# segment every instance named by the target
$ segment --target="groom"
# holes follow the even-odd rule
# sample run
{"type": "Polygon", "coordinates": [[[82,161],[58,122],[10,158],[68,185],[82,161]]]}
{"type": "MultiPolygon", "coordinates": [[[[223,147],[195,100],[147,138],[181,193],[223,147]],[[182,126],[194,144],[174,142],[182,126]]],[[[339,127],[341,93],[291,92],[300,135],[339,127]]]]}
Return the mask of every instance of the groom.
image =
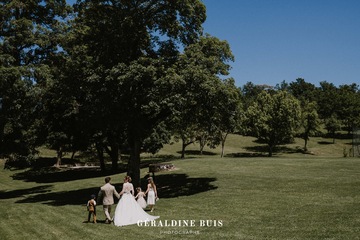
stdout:
{"type": "Polygon", "coordinates": [[[98,201],[102,199],[101,198],[103,199],[102,204],[103,202],[103,207],[106,217],[105,223],[111,223],[113,220],[110,215],[111,211],[111,207],[114,203],[114,200],[113,195],[115,195],[119,200],[120,196],[119,194],[116,190],[114,186],[110,184],[111,178],[106,176],[105,181],[106,184],[101,187],[100,190],[98,194],[98,201]]]}

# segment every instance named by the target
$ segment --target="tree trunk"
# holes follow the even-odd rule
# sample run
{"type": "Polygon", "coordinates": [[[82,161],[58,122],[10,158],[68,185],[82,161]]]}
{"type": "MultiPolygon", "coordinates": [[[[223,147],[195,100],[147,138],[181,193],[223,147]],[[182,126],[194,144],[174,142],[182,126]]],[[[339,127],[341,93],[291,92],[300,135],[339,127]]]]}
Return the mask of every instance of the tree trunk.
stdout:
{"type": "MultiPolygon", "coordinates": [[[[5,122],[5,117],[2,117],[5,115],[0,114],[0,142],[4,141],[3,140],[4,134],[5,124],[6,120],[5,122]]],[[[4,104],[3,103],[3,99],[0,95],[0,113],[2,112],[4,104]]],[[[3,148],[0,148],[0,152],[2,149],[3,148]]]]}
{"type": "Polygon", "coordinates": [[[200,141],[200,155],[203,155],[203,150],[205,146],[204,142],[200,141]]]}
{"type": "Polygon", "coordinates": [[[116,143],[115,143],[111,150],[112,150],[112,156],[111,154],[112,162],[112,169],[116,171],[118,168],[119,152],[119,145],[116,143]]]}
{"type": "Polygon", "coordinates": [[[73,151],[71,156],[71,160],[73,160],[76,153],[76,151],[73,151]]]}
{"type": "Polygon", "coordinates": [[[182,139],[182,148],[181,155],[181,159],[184,159],[185,157],[185,150],[187,145],[188,145],[185,141],[185,139],[182,139]]]}
{"type": "Polygon", "coordinates": [[[224,155],[224,149],[225,143],[228,133],[227,133],[223,136],[221,133],[221,144],[222,148],[221,155],[221,159],[224,155]]]}
{"type": "Polygon", "coordinates": [[[207,137],[206,139],[205,134],[202,135],[204,136],[201,136],[199,141],[200,145],[200,155],[203,155],[203,150],[206,144],[207,140],[207,137]]]}
{"type": "Polygon", "coordinates": [[[109,154],[111,158],[112,162],[112,170],[116,171],[118,168],[119,152],[119,147],[118,143],[114,142],[109,144],[111,145],[111,148],[109,151],[109,154]]]}
{"type": "Polygon", "coordinates": [[[135,188],[139,186],[140,186],[140,155],[141,151],[140,147],[141,143],[140,139],[134,139],[131,144],[130,159],[128,165],[128,170],[127,174],[132,178],[132,182],[135,188]]]}
{"type": "Polygon", "coordinates": [[[181,159],[184,159],[185,157],[185,150],[187,146],[195,142],[190,140],[189,142],[186,142],[186,138],[184,137],[180,138],[182,139],[182,148],[181,155],[181,159]]]}
{"type": "Polygon", "coordinates": [[[60,168],[62,158],[63,154],[62,148],[61,145],[57,151],[57,158],[56,167],[59,168],[60,168]]]}
{"type": "Polygon", "coordinates": [[[269,145],[269,149],[268,156],[271,157],[272,157],[273,153],[273,145],[269,145]]]}
{"type": "Polygon", "coordinates": [[[120,161],[121,163],[122,159],[121,154],[121,150],[119,146],[118,153],[118,161],[120,161]]]}
{"type": "Polygon", "coordinates": [[[308,142],[307,138],[305,138],[305,142],[304,151],[307,152],[307,142],[308,142]]]}
{"type": "Polygon", "coordinates": [[[99,161],[100,163],[100,167],[102,172],[105,172],[106,169],[105,164],[103,152],[103,149],[102,144],[98,143],[96,143],[96,148],[98,156],[99,161]]]}
{"type": "Polygon", "coordinates": [[[221,158],[223,158],[224,154],[224,141],[222,141],[222,145],[221,143],[222,147],[221,154],[221,158]]]}

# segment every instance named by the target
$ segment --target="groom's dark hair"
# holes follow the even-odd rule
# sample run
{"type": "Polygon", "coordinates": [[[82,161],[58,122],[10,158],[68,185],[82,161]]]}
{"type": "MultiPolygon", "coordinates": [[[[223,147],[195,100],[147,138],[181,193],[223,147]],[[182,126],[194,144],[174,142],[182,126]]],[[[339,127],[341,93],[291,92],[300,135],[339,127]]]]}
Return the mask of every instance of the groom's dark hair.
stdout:
{"type": "Polygon", "coordinates": [[[106,183],[109,183],[111,179],[111,177],[106,177],[105,180],[106,183]]]}

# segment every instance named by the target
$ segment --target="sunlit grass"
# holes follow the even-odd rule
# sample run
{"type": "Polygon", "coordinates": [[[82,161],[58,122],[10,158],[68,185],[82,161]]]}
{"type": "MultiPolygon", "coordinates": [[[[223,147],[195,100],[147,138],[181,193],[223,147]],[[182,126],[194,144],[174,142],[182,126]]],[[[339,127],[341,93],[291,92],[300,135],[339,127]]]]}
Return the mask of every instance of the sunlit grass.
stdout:
{"type": "MultiPolygon", "coordinates": [[[[200,156],[196,154],[197,146],[189,146],[190,151],[186,159],[179,159],[179,143],[166,146],[159,154],[143,156],[148,161],[158,156],[172,156],[167,159],[174,164],[176,170],[154,174],[159,190],[159,197],[154,214],[159,215],[161,220],[195,220],[196,227],[145,227],[133,226],[119,227],[103,224],[104,216],[101,206],[97,208],[99,224],[83,223],[87,215],[85,204],[91,194],[96,193],[104,181],[104,175],[83,171],[76,171],[52,178],[47,175],[43,181],[34,180],[21,170],[2,170],[4,161],[0,159],[0,212],[2,217],[0,223],[0,239],[152,239],[358,239],[360,231],[360,158],[343,158],[342,149],[348,141],[342,140],[333,145],[324,143],[322,139],[310,139],[309,150],[317,149],[313,155],[299,153],[295,151],[275,154],[273,158],[263,157],[244,157],[243,153],[248,153],[254,143],[252,138],[241,138],[231,135],[226,146],[227,157],[219,158],[219,150],[206,149],[207,154],[200,156]],[[212,224],[221,222],[222,226],[200,227],[200,220],[207,220],[212,224]]],[[[119,191],[125,173],[112,174],[113,183],[119,191]]],[[[295,149],[303,144],[300,140],[288,148],[295,149]]],[[[148,167],[141,169],[141,177],[147,176],[148,167]]]]}

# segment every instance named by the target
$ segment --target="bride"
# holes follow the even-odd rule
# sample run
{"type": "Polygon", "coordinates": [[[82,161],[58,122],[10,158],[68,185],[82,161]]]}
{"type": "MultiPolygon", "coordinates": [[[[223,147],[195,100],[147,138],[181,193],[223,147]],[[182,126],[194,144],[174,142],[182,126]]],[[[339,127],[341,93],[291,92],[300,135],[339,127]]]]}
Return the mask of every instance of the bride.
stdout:
{"type": "Polygon", "coordinates": [[[159,218],[159,216],[152,216],[145,212],[142,208],[137,202],[134,197],[134,188],[131,182],[131,177],[127,175],[124,179],[124,182],[122,190],[119,194],[122,196],[118,203],[115,211],[114,220],[114,226],[123,226],[127,225],[136,224],[139,222],[150,221],[159,218]]]}

